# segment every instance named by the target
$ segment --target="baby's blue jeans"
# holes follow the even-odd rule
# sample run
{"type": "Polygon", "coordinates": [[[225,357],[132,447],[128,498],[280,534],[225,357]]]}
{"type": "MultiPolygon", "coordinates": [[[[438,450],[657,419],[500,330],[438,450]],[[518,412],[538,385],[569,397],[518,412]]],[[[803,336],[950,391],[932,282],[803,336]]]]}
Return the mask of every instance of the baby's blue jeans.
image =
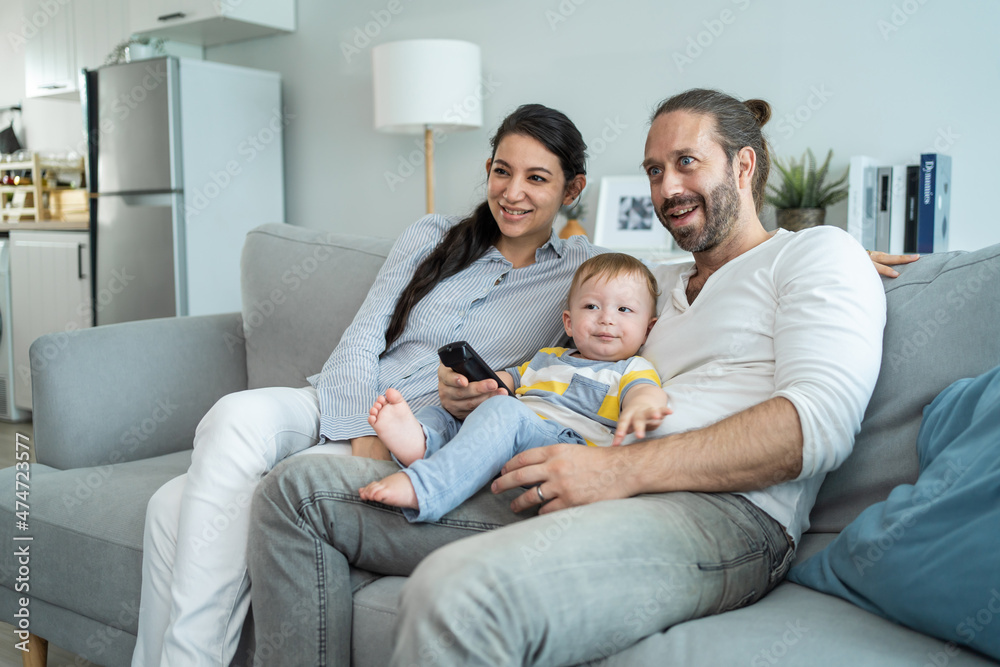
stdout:
{"type": "Polygon", "coordinates": [[[404,517],[413,522],[435,522],[469,498],[493,479],[507,462],[517,454],[532,448],[561,443],[587,444],[579,434],[551,420],[544,420],[518,400],[508,396],[495,396],[482,403],[461,423],[440,407],[426,407],[417,412],[417,417],[424,429],[427,449],[424,458],[413,463],[403,471],[410,479],[416,492],[419,510],[403,509],[404,517]]]}

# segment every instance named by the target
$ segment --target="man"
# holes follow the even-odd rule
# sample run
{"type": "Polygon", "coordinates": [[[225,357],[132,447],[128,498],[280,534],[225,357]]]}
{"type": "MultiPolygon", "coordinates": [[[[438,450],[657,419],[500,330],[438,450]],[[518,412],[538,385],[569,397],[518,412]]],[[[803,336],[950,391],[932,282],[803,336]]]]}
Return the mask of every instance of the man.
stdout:
{"type": "MultiPolygon", "coordinates": [[[[490,490],[511,499],[514,512],[537,508],[540,517],[460,540],[478,512],[485,512],[490,498],[476,496],[430,532],[366,542],[384,553],[372,558],[406,573],[420,557],[408,557],[405,543],[428,539],[445,545],[422,560],[403,589],[393,663],[446,665],[575,664],[614,653],[675,623],[753,603],[783,578],[824,475],[846,459],[879,371],[885,295],[865,252],[843,232],[828,227],[797,234],[767,232],[758,219],[770,159],[760,129],[771,113],[764,101],[741,102],[718,92],[695,90],[668,99],[656,110],[646,143],[644,163],[657,216],[683,248],[692,251],[695,264],[661,269],[660,317],[642,352],[658,369],[674,410],[653,438],[618,449],[557,445],[526,451],[509,462],[490,490]]],[[[362,569],[368,556],[355,536],[354,518],[302,510],[304,503],[345,493],[271,473],[255,498],[254,512],[261,522],[250,538],[255,607],[288,607],[295,592],[282,594],[281,544],[299,529],[300,559],[330,543],[362,569]]],[[[441,372],[443,406],[461,417],[496,389],[490,381],[471,384],[447,370],[441,372]]],[[[281,616],[266,609],[257,633],[275,629],[281,616]]]]}

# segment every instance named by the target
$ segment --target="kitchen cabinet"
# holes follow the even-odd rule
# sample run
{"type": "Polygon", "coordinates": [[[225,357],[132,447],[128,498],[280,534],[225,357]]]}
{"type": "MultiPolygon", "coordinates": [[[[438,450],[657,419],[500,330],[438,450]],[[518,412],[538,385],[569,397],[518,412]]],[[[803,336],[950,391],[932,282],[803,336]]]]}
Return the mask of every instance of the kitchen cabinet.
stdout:
{"type": "MultiPolygon", "coordinates": [[[[17,407],[31,411],[31,363],[46,364],[63,351],[57,341],[38,352],[33,360],[29,358],[29,346],[39,335],[58,333],[68,336],[78,329],[92,327],[90,245],[89,232],[14,231],[9,235],[10,245],[11,315],[14,368],[14,402],[17,407]]],[[[113,298],[113,287],[120,289],[124,286],[108,286],[109,298],[113,298]]]]}
{"type": "Polygon", "coordinates": [[[48,0],[24,0],[24,21],[22,33],[25,38],[25,70],[26,92],[27,97],[56,96],[66,97],[75,94],[78,89],[76,69],[76,60],[74,20],[74,7],[71,2],[61,3],[48,0]]]}
{"type": "Polygon", "coordinates": [[[74,21],[77,70],[86,69],[94,69],[102,65],[115,46],[130,36],[129,4],[127,0],[72,0],[75,7],[74,21]]]}
{"type": "Polygon", "coordinates": [[[212,46],[295,30],[295,0],[131,0],[130,12],[132,33],[207,46],[212,46]]]}
{"type": "Polygon", "coordinates": [[[26,21],[32,28],[26,36],[25,55],[26,95],[31,98],[44,96],[71,99],[79,99],[79,72],[83,69],[92,69],[101,65],[114,46],[129,36],[129,0],[25,0],[24,8],[26,21]]]}

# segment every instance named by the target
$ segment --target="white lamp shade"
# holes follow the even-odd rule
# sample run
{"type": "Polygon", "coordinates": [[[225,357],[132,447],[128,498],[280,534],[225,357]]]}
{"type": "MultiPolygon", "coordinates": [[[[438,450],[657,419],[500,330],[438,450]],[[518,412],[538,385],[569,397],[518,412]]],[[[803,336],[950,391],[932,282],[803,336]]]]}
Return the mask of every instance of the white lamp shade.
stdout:
{"type": "Polygon", "coordinates": [[[408,40],[381,44],[373,49],[373,65],[375,126],[377,130],[396,133],[420,133],[427,127],[446,129],[469,129],[482,127],[481,59],[479,46],[471,43],[454,40],[408,40]]]}

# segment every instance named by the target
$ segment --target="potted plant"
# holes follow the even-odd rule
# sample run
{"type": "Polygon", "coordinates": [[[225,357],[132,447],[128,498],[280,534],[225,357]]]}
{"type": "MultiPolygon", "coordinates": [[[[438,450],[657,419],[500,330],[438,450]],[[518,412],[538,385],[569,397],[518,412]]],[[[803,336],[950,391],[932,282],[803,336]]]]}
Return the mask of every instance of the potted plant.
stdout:
{"type": "Polygon", "coordinates": [[[162,55],[165,53],[164,40],[160,38],[152,38],[144,36],[131,36],[115,45],[104,61],[105,66],[162,55]]]}
{"type": "Polygon", "coordinates": [[[848,195],[848,187],[846,183],[848,175],[846,170],[842,177],[831,183],[825,183],[833,150],[830,150],[821,166],[817,169],[815,158],[811,150],[807,149],[801,161],[790,158],[786,166],[776,159],[774,163],[782,177],[780,186],[776,187],[768,182],[769,193],[766,197],[766,201],[775,206],[778,226],[793,231],[824,224],[826,207],[845,199],[848,195]]]}
{"type": "Polygon", "coordinates": [[[566,217],[567,222],[559,233],[559,237],[565,239],[575,235],[580,235],[587,236],[586,232],[580,223],[586,212],[586,207],[583,201],[583,193],[581,193],[573,204],[561,206],[560,212],[566,217]]]}

